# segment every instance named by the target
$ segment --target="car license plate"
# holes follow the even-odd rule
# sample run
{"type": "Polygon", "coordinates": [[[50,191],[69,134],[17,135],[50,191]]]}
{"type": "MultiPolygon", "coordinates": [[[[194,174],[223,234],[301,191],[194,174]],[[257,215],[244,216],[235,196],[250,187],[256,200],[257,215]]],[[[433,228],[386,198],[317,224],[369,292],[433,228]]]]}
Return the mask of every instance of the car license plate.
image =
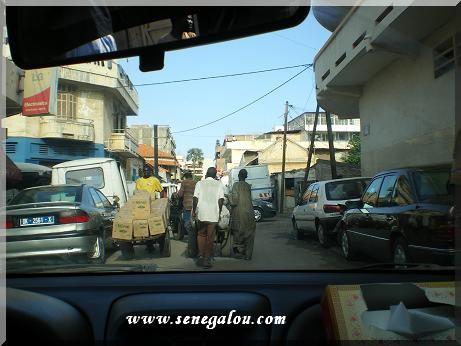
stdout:
{"type": "Polygon", "coordinates": [[[55,217],[53,216],[42,216],[40,217],[32,217],[24,218],[20,219],[20,225],[21,227],[25,226],[42,225],[47,225],[54,224],[55,222],[55,217]]]}

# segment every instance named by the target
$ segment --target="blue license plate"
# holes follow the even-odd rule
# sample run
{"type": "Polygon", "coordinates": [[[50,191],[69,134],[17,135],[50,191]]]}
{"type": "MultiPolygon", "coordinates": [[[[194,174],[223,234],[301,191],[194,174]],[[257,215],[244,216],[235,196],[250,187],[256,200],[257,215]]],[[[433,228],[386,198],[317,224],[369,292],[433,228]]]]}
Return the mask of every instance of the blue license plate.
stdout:
{"type": "Polygon", "coordinates": [[[53,216],[41,216],[39,217],[35,217],[21,218],[20,221],[20,226],[22,227],[26,226],[41,225],[47,225],[54,224],[55,222],[55,217],[53,216]]]}

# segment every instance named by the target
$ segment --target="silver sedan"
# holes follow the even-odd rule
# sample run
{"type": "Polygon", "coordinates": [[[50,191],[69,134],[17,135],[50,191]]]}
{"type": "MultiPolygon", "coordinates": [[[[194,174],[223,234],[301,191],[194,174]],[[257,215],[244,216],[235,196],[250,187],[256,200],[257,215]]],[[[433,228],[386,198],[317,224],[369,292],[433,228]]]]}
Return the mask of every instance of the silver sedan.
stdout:
{"type": "Polygon", "coordinates": [[[17,194],[7,207],[0,212],[5,218],[6,242],[6,255],[7,259],[54,255],[65,256],[76,254],[85,255],[91,262],[104,263],[106,256],[106,249],[113,243],[111,237],[112,223],[116,210],[101,191],[91,186],[65,184],[67,185],[43,186],[26,189],[17,194]]]}

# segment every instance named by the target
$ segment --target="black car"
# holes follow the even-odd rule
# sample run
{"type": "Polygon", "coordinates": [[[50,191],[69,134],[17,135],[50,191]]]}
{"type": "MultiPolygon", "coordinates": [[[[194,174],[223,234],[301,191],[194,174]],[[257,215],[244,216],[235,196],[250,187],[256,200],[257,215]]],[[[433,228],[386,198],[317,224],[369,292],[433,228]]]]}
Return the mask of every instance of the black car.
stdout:
{"type": "Polygon", "coordinates": [[[436,168],[413,168],[393,170],[382,172],[376,175],[370,183],[359,202],[347,202],[349,210],[345,213],[340,225],[339,241],[343,255],[346,259],[352,259],[359,252],[383,261],[392,261],[397,264],[416,262],[432,263],[454,265],[455,230],[453,185],[450,184],[450,167],[438,167],[436,168]]]}
{"type": "Polygon", "coordinates": [[[255,222],[259,222],[265,218],[268,218],[273,217],[276,215],[277,211],[274,206],[272,202],[260,199],[257,199],[253,200],[253,206],[255,217],[255,222]]]}

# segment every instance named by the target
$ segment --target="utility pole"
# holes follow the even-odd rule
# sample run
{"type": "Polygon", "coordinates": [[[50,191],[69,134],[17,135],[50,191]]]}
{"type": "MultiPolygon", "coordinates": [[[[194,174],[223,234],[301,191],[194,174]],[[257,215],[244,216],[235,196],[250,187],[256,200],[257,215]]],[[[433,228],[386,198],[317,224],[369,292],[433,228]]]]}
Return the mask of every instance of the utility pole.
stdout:
{"type": "Polygon", "coordinates": [[[280,213],[283,213],[284,209],[285,187],[285,174],[286,152],[286,145],[287,127],[288,107],[289,105],[287,100],[285,105],[284,122],[284,130],[283,143],[282,164],[281,186],[280,207],[280,213]]]}
{"type": "Polygon", "coordinates": [[[308,153],[308,157],[304,178],[303,183],[301,188],[302,188],[301,194],[303,194],[305,189],[307,188],[307,183],[311,164],[313,151],[314,150],[316,131],[318,122],[319,112],[319,105],[317,104],[314,122],[312,134],[311,132],[311,138],[310,145],[308,153]]]}
{"type": "Polygon", "coordinates": [[[327,110],[326,114],[326,118],[328,135],[329,146],[330,160],[331,171],[332,179],[336,179],[337,177],[336,164],[335,155],[335,151],[334,147],[332,130],[331,123],[331,116],[329,112],[327,110]]]}
{"type": "Polygon", "coordinates": [[[158,126],[156,123],[154,126],[154,175],[158,176],[159,171],[158,166],[158,126]]]}

